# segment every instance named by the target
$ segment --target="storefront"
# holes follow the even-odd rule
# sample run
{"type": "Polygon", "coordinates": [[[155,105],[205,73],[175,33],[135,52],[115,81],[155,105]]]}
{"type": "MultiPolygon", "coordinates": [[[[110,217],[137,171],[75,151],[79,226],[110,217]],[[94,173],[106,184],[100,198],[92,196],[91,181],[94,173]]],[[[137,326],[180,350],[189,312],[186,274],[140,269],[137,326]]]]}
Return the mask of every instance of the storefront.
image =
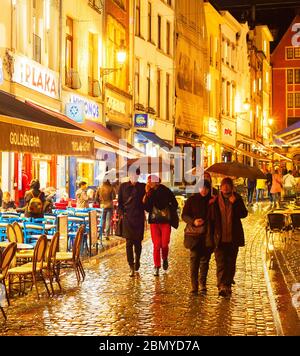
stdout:
{"type": "Polygon", "coordinates": [[[84,131],[68,129],[41,124],[1,115],[0,120],[1,141],[0,142],[1,158],[2,186],[4,190],[14,191],[16,200],[18,200],[18,191],[22,191],[22,170],[27,173],[28,179],[37,178],[40,180],[42,189],[51,186],[56,187],[56,170],[56,166],[53,162],[58,163],[58,156],[76,156],[90,159],[94,158],[94,136],[84,131]]]}

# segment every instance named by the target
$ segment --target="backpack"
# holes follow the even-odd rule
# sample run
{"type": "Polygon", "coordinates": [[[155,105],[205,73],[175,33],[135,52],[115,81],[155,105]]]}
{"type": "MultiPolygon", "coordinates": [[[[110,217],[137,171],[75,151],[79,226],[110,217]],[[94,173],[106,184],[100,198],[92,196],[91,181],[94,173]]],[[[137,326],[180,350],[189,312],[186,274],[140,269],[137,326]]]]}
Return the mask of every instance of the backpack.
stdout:
{"type": "Polygon", "coordinates": [[[28,207],[28,212],[32,213],[33,214],[42,214],[43,210],[43,204],[40,198],[41,193],[36,197],[31,193],[33,197],[31,199],[29,202],[28,207]]]}

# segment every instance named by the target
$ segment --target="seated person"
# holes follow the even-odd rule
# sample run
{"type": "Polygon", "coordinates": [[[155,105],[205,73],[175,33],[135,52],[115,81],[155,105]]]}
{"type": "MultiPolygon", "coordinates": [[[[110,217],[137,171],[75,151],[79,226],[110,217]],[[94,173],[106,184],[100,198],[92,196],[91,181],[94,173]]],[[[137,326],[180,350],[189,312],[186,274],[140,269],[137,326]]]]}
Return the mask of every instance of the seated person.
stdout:
{"type": "Polygon", "coordinates": [[[11,200],[11,196],[9,192],[4,192],[3,194],[2,205],[2,209],[6,210],[11,209],[16,209],[16,207],[15,202],[11,200]]]}

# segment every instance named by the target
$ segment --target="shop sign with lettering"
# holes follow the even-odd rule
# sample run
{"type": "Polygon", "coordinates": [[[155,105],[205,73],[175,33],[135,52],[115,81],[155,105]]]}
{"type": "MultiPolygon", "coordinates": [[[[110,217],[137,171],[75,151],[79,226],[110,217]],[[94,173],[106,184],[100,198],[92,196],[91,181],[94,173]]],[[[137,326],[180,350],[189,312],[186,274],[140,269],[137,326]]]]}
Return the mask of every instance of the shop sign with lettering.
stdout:
{"type": "Polygon", "coordinates": [[[207,131],[209,134],[216,135],[218,134],[218,124],[216,119],[210,118],[209,117],[208,122],[207,131]]]}
{"type": "Polygon", "coordinates": [[[0,130],[1,134],[0,149],[1,151],[30,153],[52,155],[68,155],[93,158],[94,156],[94,142],[93,137],[76,135],[67,133],[60,133],[52,131],[42,130],[36,128],[18,125],[0,121],[0,130]]]}
{"type": "Polygon", "coordinates": [[[81,105],[83,106],[84,114],[85,119],[96,121],[100,121],[100,113],[99,106],[95,101],[89,100],[82,96],[72,94],[67,97],[66,104],[67,106],[67,103],[72,103],[76,104],[81,105]]]}
{"type": "Polygon", "coordinates": [[[221,142],[225,144],[227,143],[228,144],[235,147],[236,143],[236,126],[235,122],[229,120],[223,119],[221,125],[221,142]]]}
{"type": "Polygon", "coordinates": [[[126,103],[113,97],[109,96],[107,96],[107,108],[123,114],[126,114],[126,103]]]}
{"type": "Polygon", "coordinates": [[[12,81],[20,84],[43,94],[53,98],[58,99],[59,97],[58,89],[59,77],[58,73],[51,70],[28,58],[24,56],[13,54],[14,64],[14,72],[12,77],[12,81]]]}

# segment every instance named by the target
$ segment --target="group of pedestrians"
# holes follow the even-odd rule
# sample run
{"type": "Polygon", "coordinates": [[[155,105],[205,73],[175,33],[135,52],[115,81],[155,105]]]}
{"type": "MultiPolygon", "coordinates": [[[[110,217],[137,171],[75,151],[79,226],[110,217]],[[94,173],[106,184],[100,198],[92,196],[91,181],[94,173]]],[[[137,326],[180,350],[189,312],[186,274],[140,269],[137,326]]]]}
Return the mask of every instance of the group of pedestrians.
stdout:
{"type": "Polygon", "coordinates": [[[211,184],[211,180],[205,179],[203,185],[199,192],[188,199],[183,209],[182,218],[187,224],[185,229],[184,246],[190,250],[190,271],[192,288],[191,293],[206,292],[207,288],[206,285],[210,259],[214,251],[217,269],[217,286],[219,291],[219,295],[225,297],[230,295],[236,268],[236,262],[239,248],[245,245],[243,228],[241,223],[241,219],[246,217],[248,213],[241,196],[234,192],[234,185],[231,178],[224,178],[221,183],[219,194],[214,194],[211,184]]]}
{"type": "Polygon", "coordinates": [[[297,182],[291,170],[287,171],[287,170],[281,174],[278,168],[274,168],[273,174],[267,170],[265,171],[266,179],[247,179],[247,201],[249,206],[253,205],[254,195],[256,189],[256,203],[264,200],[265,191],[267,192],[268,198],[270,202],[273,207],[278,207],[282,197],[287,198],[294,196],[296,194],[296,190],[297,182]]]}
{"type": "MultiPolygon", "coordinates": [[[[244,246],[245,242],[241,219],[246,217],[248,212],[240,195],[234,192],[233,180],[227,177],[222,180],[219,193],[211,186],[211,178],[206,172],[202,187],[186,201],[181,217],[186,224],[184,235],[184,246],[190,250],[190,272],[192,289],[190,293],[195,294],[206,291],[209,264],[212,253],[214,253],[217,267],[217,285],[220,297],[230,295],[235,273],[236,263],[239,247],[244,246]]],[[[146,184],[138,182],[138,174],[131,174],[129,182],[121,184],[118,196],[118,206],[122,227],[122,236],[126,238],[126,253],[131,277],[135,276],[135,272],[139,270],[145,224],[145,210],[149,213],[148,219],[153,245],[154,275],[158,277],[161,266],[167,271],[169,264],[168,258],[171,227],[178,228],[178,218],[177,213],[178,203],[172,191],[161,183],[160,178],[155,175],[150,175],[146,184]]]]}

